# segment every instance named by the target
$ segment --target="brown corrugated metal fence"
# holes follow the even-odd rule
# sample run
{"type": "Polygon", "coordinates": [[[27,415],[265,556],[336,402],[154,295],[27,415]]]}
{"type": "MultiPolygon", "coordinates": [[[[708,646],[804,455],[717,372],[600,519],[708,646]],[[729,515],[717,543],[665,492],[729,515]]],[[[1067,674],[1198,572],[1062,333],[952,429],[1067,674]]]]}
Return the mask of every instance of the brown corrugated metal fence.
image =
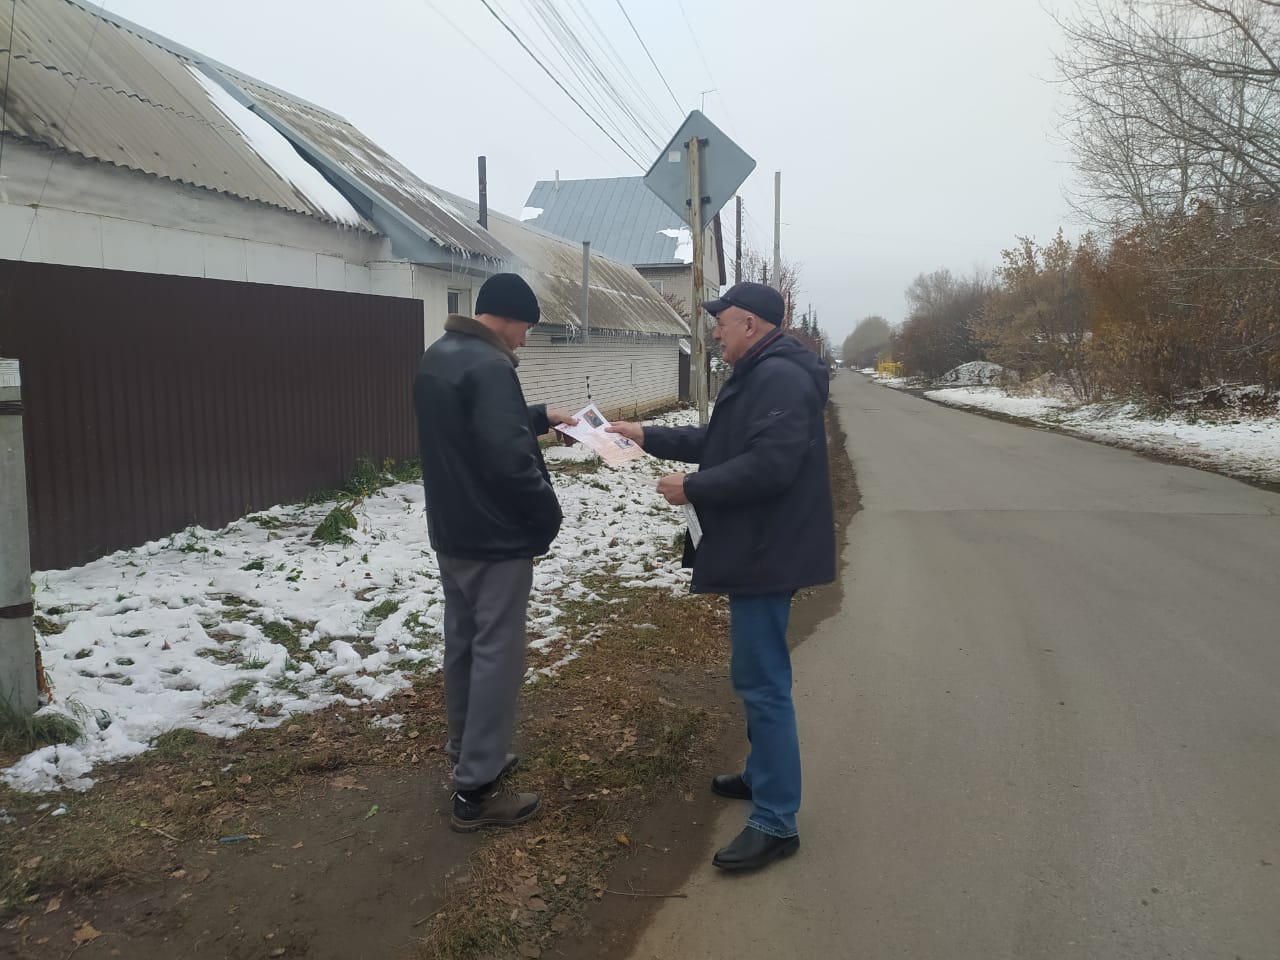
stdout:
{"type": "Polygon", "coordinates": [[[405,459],[417,452],[410,387],[423,346],[422,306],[418,301],[368,295],[0,260],[0,355],[21,359],[33,564],[37,570],[70,566],[195,525],[217,528],[248,512],[341,486],[358,456],[405,459]]]}

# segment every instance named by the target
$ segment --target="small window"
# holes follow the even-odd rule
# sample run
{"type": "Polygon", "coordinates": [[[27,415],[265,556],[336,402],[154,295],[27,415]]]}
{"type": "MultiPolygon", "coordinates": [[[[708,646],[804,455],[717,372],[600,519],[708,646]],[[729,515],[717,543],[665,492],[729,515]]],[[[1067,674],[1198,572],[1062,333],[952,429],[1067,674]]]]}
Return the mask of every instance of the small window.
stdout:
{"type": "Polygon", "coordinates": [[[664,282],[660,280],[651,279],[647,282],[660,294],[664,294],[664,282]]]}
{"type": "Polygon", "coordinates": [[[470,291],[463,289],[449,289],[447,295],[447,309],[449,314],[454,315],[469,315],[470,311],[470,291]]]}

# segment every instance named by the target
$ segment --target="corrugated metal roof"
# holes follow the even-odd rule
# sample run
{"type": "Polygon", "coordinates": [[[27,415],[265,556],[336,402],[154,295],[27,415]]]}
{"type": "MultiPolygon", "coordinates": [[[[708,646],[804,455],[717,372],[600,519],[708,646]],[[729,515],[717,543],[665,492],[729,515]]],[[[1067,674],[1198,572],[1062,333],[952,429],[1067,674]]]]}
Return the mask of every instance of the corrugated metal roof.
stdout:
{"type": "MultiPolygon", "coordinates": [[[[346,120],[113,15],[89,9],[72,0],[17,0],[16,6],[0,3],[0,38],[7,40],[11,21],[15,27],[5,128],[13,135],[85,157],[338,223],[326,205],[314,201],[259,155],[192,74],[189,66],[237,90],[242,98],[298,146],[337,167],[345,189],[359,210],[388,229],[422,238],[418,252],[428,253],[428,241],[448,251],[502,262],[511,256],[504,247],[346,120]],[[394,224],[381,220],[377,205],[396,211],[394,224]]],[[[358,215],[348,220],[374,233],[380,229],[358,215]]]]}
{"type": "Polygon", "coordinates": [[[0,4],[0,36],[6,40],[12,23],[13,37],[5,125],[7,133],[59,150],[334,222],[330,215],[272,168],[214,105],[181,58],[65,0],[18,0],[16,5],[0,4]]]}
{"type": "MultiPolygon", "coordinates": [[[[528,280],[538,297],[544,320],[580,328],[582,246],[491,210],[488,214],[488,230],[517,257],[514,268],[528,280]]],[[[688,336],[689,330],[685,321],[631,265],[597,253],[593,243],[590,264],[590,291],[589,318],[591,328],[634,333],[688,336]]],[[[478,205],[465,198],[446,193],[446,198],[469,216],[478,216],[478,205]]]]}
{"type": "Polygon", "coordinates": [[[224,67],[221,72],[260,105],[264,107],[304,140],[361,182],[366,189],[381,196],[429,232],[435,241],[448,248],[498,260],[507,260],[509,253],[479,226],[475,219],[464,216],[441,193],[419,178],[346,120],[224,67]]]}
{"type": "Polygon", "coordinates": [[[677,239],[661,231],[687,228],[687,224],[646,187],[641,176],[603,179],[538,181],[525,206],[542,210],[541,214],[528,221],[539,229],[579,243],[589,240],[593,248],[621,262],[639,265],[688,263],[676,257],[677,239]]]}

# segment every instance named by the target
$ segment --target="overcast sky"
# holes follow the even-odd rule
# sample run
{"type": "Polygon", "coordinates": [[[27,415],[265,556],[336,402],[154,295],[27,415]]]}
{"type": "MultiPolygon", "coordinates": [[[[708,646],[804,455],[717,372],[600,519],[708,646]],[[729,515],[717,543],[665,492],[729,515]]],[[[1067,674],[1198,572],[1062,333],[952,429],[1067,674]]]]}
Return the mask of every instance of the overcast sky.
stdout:
{"type": "MultiPolygon", "coordinates": [[[[553,0],[571,22],[587,22],[586,9],[615,48],[598,57],[609,71],[628,69],[653,103],[646,125],[664,144],[691,108],[703,108],[759,165],[742,190],[747,211],[746,240],[772,256],[773,171],[782,170],[782,254],[801,264],[802,302],[813,302],[821,324],[838,342],[865,315],[880,314],[897,324],[905,313],[903,290],[918,273],[947,268],[960,275],[994,265],[1019,234],[1046,241],[1062,223],[1074,234],[1063,193],[1069,158],[1053,135],[1057,90],[1050,82],[1057,27],[1036,0],[915,0],[910,4],[753,0],[622,0],[676,98],[672,98],[614,0],[553,0]]],[[[108,0],[108,10],[344,116],[431,184],[474,197],[477,155],[487,155],[491,206],[517,216],[537,179],[624,176],[644,173],[564,95],[477,0],[222,0],[216,5],[157,0],[108,0]]],[[[489,0],[527,30],[539,0],[489,0]]],[[[659,153],[630,122],[628,150],[646,167],[659,153]]],[[[732,206],[725,208],[727,252],[732,256],[732,206]]],[[[547,38],[529,30],[535,50],[551,51],[547,38]]]]}

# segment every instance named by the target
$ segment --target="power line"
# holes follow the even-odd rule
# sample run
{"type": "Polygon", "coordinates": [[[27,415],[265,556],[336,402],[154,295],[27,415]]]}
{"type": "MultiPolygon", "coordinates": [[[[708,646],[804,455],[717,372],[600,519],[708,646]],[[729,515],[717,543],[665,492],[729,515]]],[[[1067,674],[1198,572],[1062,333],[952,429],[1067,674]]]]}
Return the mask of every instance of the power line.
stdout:
{"type": "Polygon", "coordinates": [[[650,125],[641,119],[634,105],[621,93],[580,40],[551,0],[524,0],[525,7],[531,10],[544,34],[572,70],[584,84],[596,90],[597,102],[604,111],[606,102],[614,106],[624,121],[616,126],[617,131],[638,152],[645,154],[659,149],[662,143],[653,133],[650,125]],[[633,128],[650,141],[647,146],[624,134],[624,129],[629,133],[633,128]]]}
{"type": "Polygon", "coordinates": [[[516,41],[534,61],[553,81],[560,89],[617,148],[641,169],[646,169],[644,165],[631,153],[598,121],[551,71],[524,41],[494,9],[489,0],[480,0],[494,18],[516,41]]]}
{"type": "Polygon", "coordinates": [[[430,0],[423,0],[438,16],[474,48],[489,60],[491,64],[510,80],[519,89],[589,150],[603,161],[612,165],[615,163],[600,153],[554,111],[527,89],[525,85],[508,71],[490,54],[451,20],[430,0]]]}
{"type": "Polygon", "coordinates": [[[719,90],[719,84],[716,80],[702,49],[696,33],[689,19],[682,0],[677,0],[678,6],[705,69],[720,100],[735,136],[737,136],[736,127],[729,111],[727,102],[719,90]]]}
{"type": "Polygon", "coordinates": [[[676,106],[678,113],[683,114],[683,109],[661,70],[624,6],[622,0],[617,0],[617,4],[654,68],[658,73],[676,106]]]}
{"type": "Polygon", "coordinates": [[[587,25],[582,19],[584,14],[589,22],[588,31],[598,38],[597,42],[608,63],[620,65],[630,82],[630,87],[637,95],[640,103],[647,106],[659,129],[665,130],[670,123],[649,93],[646,85],[641,84],[629,66],[628,59],[623,56],[614,45],[591,12],[586,0],[569,0],[569,4],[579,21],[587,25]]]}

